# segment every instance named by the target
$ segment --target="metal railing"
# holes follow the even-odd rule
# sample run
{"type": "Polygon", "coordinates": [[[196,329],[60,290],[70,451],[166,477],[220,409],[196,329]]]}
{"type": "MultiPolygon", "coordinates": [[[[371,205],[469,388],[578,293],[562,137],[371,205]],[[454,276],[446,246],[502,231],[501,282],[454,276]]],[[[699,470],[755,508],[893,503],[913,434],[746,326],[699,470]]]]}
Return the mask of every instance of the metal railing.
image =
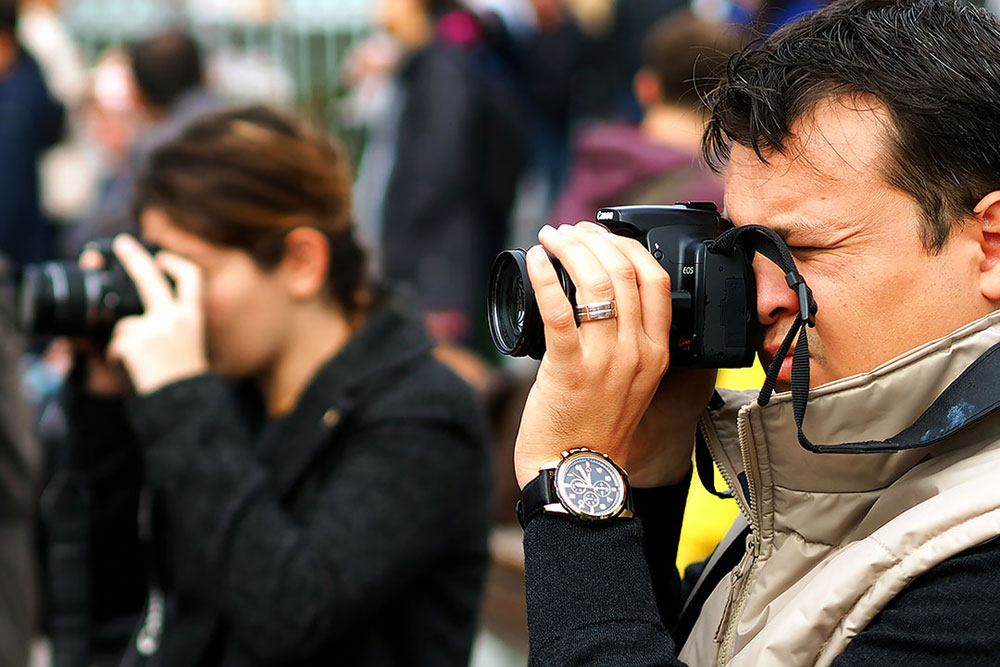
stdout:
{"type": "Polygon", "coordinates": [[[344,94],[340,73],[345,52],[372,30],[373,0],[77,0],[66,9],[67,22],[80,44],[88,63],[93,63],[107,48],[127,43],[166,27],[177,26],[189,30],[201,43],[208,57],[223,73],[243,72],[244,80],[235,84],[235,97],[260,99],[293,107],[315,122],[319,122],[342,135],[356,155],[361,140],[356,131],[341,126],[337,104],[344,94]],[[252,72],[261,72],[266,82],[257,81],[252,72]]]}

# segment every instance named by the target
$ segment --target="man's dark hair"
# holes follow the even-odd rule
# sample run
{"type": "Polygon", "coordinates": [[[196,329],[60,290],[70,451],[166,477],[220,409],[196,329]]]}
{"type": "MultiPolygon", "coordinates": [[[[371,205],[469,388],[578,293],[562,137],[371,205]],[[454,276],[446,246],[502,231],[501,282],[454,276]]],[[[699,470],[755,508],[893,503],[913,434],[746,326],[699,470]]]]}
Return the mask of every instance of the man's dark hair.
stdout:
{"type": "Polygon", "coordinates": [[[986,194],[1000,187],[1000,22],[989,11],[960,0],[841,0],[780,30],[762,44],[752,45],[730,58],[726,77],[707,100],[712,114],[702,146],[706,159],[717,168],[728,159],[731,140],[750,148],[765,162],[769,151],[782,151],[791,135],[791,125],[823,98],[840,95],[874,96],[890,113],[889,149],[883,168],[888,181],[913,196],[923,211],[921,234],[926,249],[937,253],[947,241],[953,226],[972,215],[974,206],[986,194]]]}
{"type": "Polygon", "coordinates": [[[0,34],[6,34],[11,35],[16,33],[19,11],[21,0],[0,0],[0,34]]]}
{"type": "Polygon", "coordinates": [[[169,110],[179,98],[189,91],[202,85],[204,78],[203,60],[198,44],[190,35],[178,30],[169,30],[152,36],[130,46],[129,53],[132,67],[137,85],[144,98],[152,105],[160,109],[169,110]]]}
{"type": "Polygon", "coordinates": [[[702,100],[696,91],[714,86],[723,71],[728,57],[739,48],[742,38],[734,27],[700,18],[688,9],[680,9],[656,23],[649,32],[643,43],[643,64],[657,76],[663,99],[666,103],[686,105],[695,108],[701,108],[702,100]]]}

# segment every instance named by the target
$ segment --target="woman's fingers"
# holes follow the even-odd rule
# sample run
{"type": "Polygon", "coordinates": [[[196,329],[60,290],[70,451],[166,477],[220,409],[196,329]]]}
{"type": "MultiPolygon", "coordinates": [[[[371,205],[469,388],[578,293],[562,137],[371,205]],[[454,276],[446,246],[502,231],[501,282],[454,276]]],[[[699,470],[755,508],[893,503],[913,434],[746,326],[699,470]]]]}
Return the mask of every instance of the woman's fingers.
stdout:
{"type": "Polygon", "coordinates": [[[177,297],[178,301],[200,307],[202,302],[202,278],[200,268],[192,262],[172,253],[163,251],[157,254],[155,260],[161,269],[174,280],[177,297]]]}
{"type": "Polygon", "coordinates": [[[163,307],[173,300],[173,293],[164,275],[155,262],[151,255],[132,236],[125,234],[120,234],[115,239],[113,245],[114,252],[135,284],[145,309],[149,310],[163,307]]]}

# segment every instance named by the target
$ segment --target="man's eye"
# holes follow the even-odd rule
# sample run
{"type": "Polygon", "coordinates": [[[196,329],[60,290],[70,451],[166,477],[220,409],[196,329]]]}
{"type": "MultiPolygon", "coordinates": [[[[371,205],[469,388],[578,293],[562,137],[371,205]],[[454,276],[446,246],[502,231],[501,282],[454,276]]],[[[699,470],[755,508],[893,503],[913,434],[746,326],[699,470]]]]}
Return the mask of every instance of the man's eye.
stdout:
{"type": "Polygon", "coordinates": [[[798,255],[814,253],[820,250],[819,248],[812,246],[801,246],[787,245],[788,249],[794,254],[798,255]]]}

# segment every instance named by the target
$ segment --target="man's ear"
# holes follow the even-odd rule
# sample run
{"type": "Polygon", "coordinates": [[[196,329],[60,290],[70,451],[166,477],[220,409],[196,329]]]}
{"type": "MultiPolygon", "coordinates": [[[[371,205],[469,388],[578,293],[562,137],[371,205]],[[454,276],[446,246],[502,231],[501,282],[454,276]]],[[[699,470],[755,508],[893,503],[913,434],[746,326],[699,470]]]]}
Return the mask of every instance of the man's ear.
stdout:
{"type": "Polygon", "coordinates": [[[329,264],[329,247],[327,239],[319,230],[309,227],[298,227],[289,232],[285,238],[285,250],[279,269],[291,296],[300,299],[309,299],[322,292],[326,282],[329,264]]]}
{"type": "Polygon", "coordinates": [[[981,226],[982,236],[982,247],[985,257],[981,266],[981,278],[982,292],[985,297],[994,301],[1000,301],[1000,191],[993,191],[981,199],[974,211],[981,226]]]}

